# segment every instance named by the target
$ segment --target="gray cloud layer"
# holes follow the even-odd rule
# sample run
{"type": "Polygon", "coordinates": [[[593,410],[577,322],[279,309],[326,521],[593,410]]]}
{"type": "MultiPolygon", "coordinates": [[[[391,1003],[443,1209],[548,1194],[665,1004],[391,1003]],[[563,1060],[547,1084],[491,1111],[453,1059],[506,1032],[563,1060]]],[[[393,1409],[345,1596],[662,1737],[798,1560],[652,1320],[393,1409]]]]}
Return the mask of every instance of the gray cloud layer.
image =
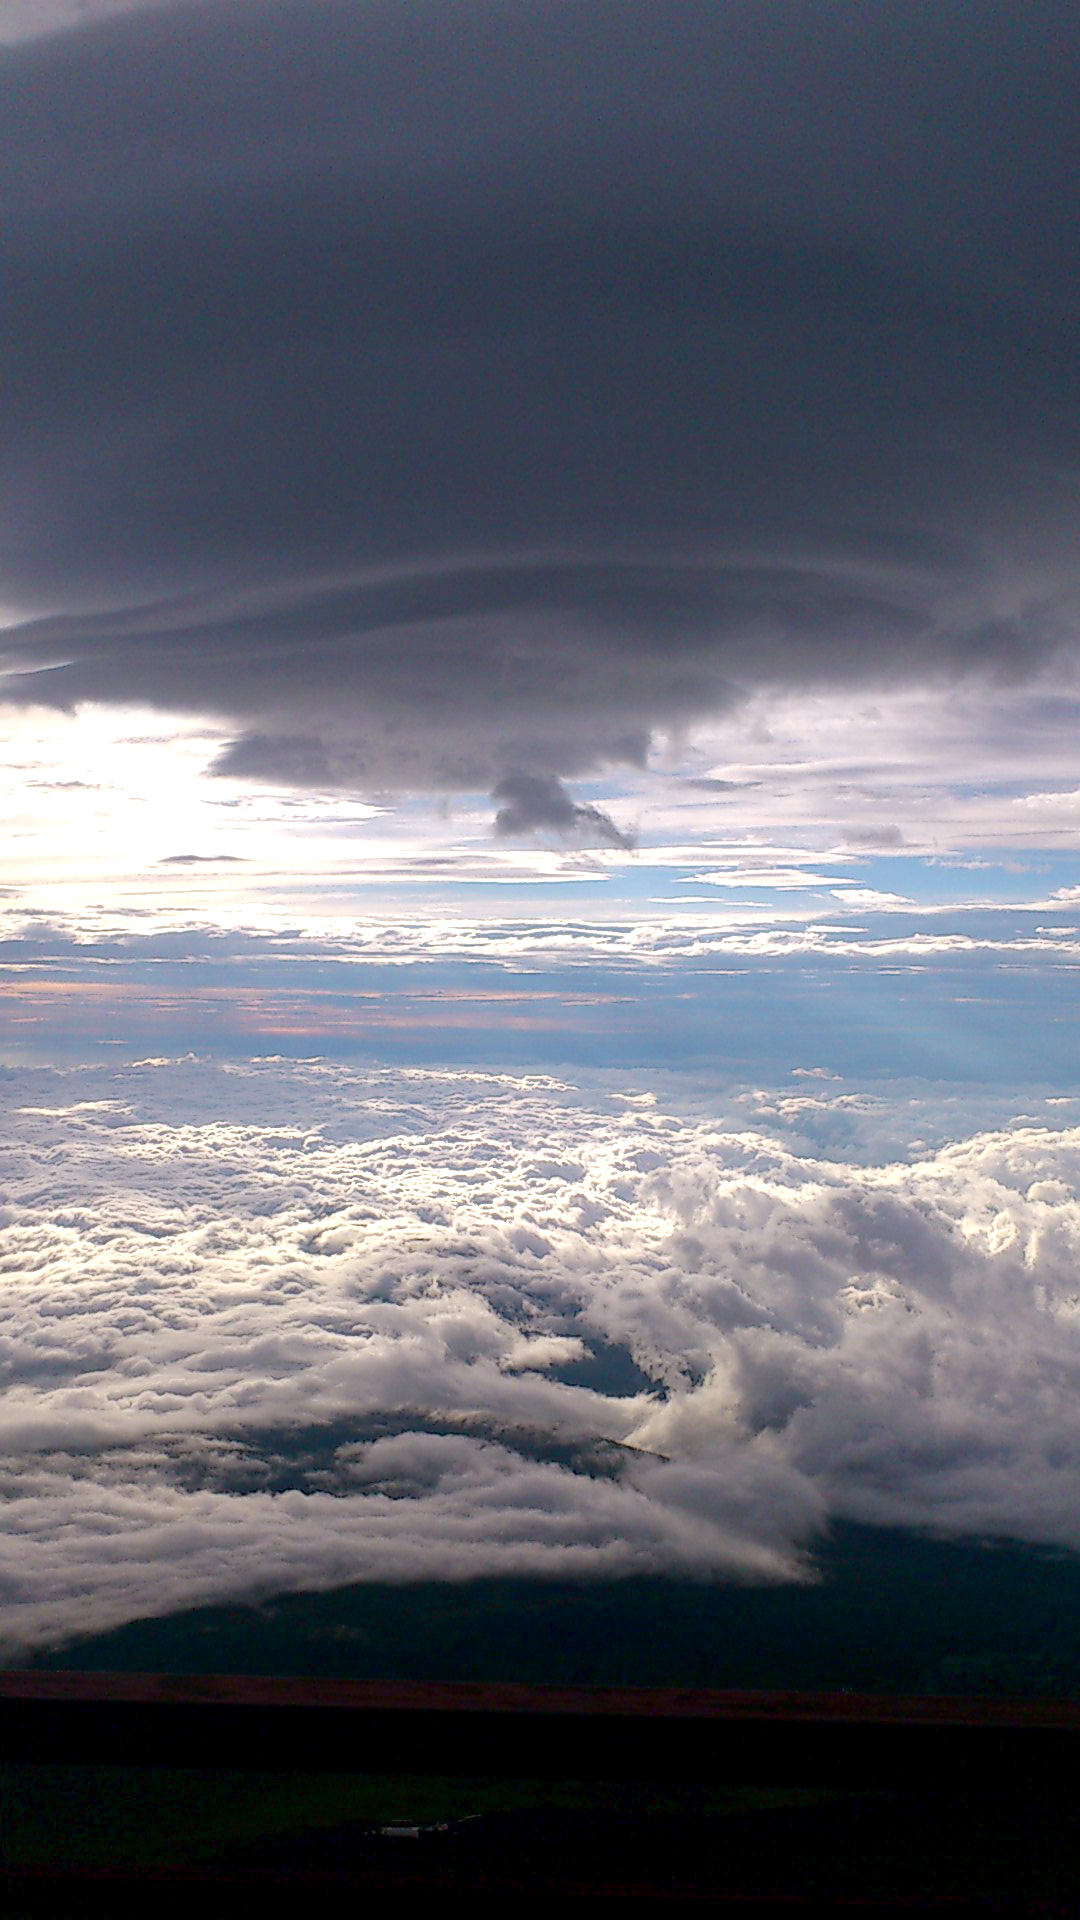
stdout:
{"type": "Polygon", "coordinates": [[[1062,660],[1075,641],[1074,507],[1078,448],[1076,11],[1054,0],[970,7],[621,0],[511,6],[218,0],[118,18],[4,52],[9,183],[5,593],[32,621],[16,637],[17,700],[141,699],[218,714],[237,731],[219,770],[299,784],[377,789],[494,787],[509,777],[548,780],[644,759],[651,734],[726,708],[748,687],[986,673],[1009,680],[1062,660]]]}
{"type": "Polygon", "coordinates": [[[854,1165],[780,1136],[786,1121],[855,1124],[859,1101],[832,1087],[774,1105],[769,1130],[675,1114],[639,1096],[596,1099],[544,1077],[351,1071],[319,1062],[222,1067],[153,1061],[137,1068],[8,1074],[14,1134],[5,1240],[5,1480],[11,1480],[5,1637],[11,1651],[199,1600],[348,1581],[513,1572],[607,1575],[643,1570],[764,1579],[801,1577],[803,1546],[829,1515],[1079,1546],[1080,1340],[1076,1295],[1080,1131],[1025,1123],[854,1165]]]}

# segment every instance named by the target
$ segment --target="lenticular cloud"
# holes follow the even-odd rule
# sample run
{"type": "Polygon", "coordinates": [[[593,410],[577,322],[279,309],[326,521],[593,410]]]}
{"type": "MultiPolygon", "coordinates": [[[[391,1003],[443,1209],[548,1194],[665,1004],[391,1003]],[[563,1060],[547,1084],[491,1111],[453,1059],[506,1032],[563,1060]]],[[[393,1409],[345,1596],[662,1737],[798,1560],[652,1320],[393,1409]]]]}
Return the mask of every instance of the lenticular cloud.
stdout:
{"type": "Polygon", "coordinates": [[[830,1158],[786,1127],[791,1110],[851,1102],[850,1092],[771,1104],[767,1132],[547,1078],[363,1071],[316,1062],[212,1066],[189,1061],[7,1075],[19,1149],[11,1157],[4,1268],[8,1402],[4,1472],[16,1488],[7,1541],[12,1566],[5,1627],[8,1656],[179,1605],[346,1582],[514,1573],[608,1577],[638,1571],[767,1581],[808,1577],[807,1548],[832,1515],[1080,1547],[1075,1491],[1080,1460],[1080,1131],[1022,1121],[895,1157],[830,1158]]]}

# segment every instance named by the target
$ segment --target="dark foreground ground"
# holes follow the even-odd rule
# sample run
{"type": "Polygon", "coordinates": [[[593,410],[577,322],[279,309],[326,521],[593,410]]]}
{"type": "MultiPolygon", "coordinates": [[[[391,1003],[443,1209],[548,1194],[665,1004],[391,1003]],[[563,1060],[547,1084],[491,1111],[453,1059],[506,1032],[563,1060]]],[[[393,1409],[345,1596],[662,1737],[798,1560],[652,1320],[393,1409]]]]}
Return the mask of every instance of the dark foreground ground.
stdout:
{"type": "MultiPolygon", "coordinates": [[[[40,1751],[2,1768],[5,1911],[15,1916],[89,1914],[234,1916],[245,1897],[274,1912],[314,1899],[338,1906],[406,1899],[428,1912],[458,1896],[475,1912],[645,1910],[716,1905],[757,1913],[803,1906],[873,1911],[1076,1913],[1080,1907],[1080,1837],[1071,1753],[1080,1719],[1074,1708],[1066,1753],[1016,1745],[913,1749],[885,1732],[839,1775],[785,1725],[728,1741],[722,1770],[678,1765],[679,1745],[638,1735],[632,1763],[618,1741],[609,1779],[587,1765],[580,1721],[539,1762],[525,1733],[507,1765],[465,1751],[450,1725],[419,1750],[360,1733],[353,1750],[268,1756],[256,1737],[242,1753],[159,1752],[153,1766],[121,1748],[118,1723],[98,1722],[90,1751],[40,1751]]],[[[44,1684],[58,1668],[98,1675],[311,1675],[321,1682],[511,1682],[549,1686],[822,1690],[845,1711],[900,1713],[899,1696],[952,1696],[976,1716],[1007,1695],[1028,1715],[1080,1697],[1080,1558],[998,1543],[956,1544],[890,1530],[839,1526],[820,1551],[818,1585],[759,1589],[634,1580],[602,1585],[493,1581],[278,1596],[259,1606],[210,1607],[132,1625],[38,1656],[33,1669],[44,1684]]]]}
{"type": "Polygon", "coordinates": [[[1032,1796],[1019,1786],[1003,1797],[970,1787],[947,1794],[891,1790],[750,1789],[727,1792],[565,1785],[557,1794],[538,1785],[511,1794],[494,1782],[447,1785],[444,1795],[401,1779],[390,1792],[354,1791],[359,1807],[341,1818],[347,1795],[296,1776],[286,1783],[185,1772],[117,1775],[103,1769],[27,1769],[5,1782],[5,1911],[11,1915],[190,1913],[232,1915],[244,1895],[258,1904],[399,1896],[444,1902],[455,1892],[480,1912],[515,1903],[588,1907],[821,1904],[887,1911],[926,1906],[952,1911],[1075,1913],[1080,1880],[1076,1824],[1065,1794],[1032,1796]],[[426,1817],[446,1819],[444,1829],[423,1830],[426,1817]]]}
{"type": "Polygon", "coordinates": [[[791,1907],[1075,1913],[1080,1885],[1073,1746],[1080,1736],[1080,1703],[885,1696],[547,1688],[54,1673],[0,1675],[6,1741],[4,1855],[6,1910],[17,1915],[188,1913],[194,1900],[207,1915],[308,1900],[447,1902],[455,1894],[475,1911],[691,1907],[704,1904],[756,1911],[791,1907]]]}

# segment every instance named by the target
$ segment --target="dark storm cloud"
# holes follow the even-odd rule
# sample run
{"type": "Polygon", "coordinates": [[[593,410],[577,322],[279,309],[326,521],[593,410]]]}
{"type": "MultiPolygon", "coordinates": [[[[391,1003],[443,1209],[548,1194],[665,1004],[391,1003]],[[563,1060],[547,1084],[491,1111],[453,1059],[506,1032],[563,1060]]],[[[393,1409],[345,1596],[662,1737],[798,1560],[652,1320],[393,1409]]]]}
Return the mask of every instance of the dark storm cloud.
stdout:
{"type": "Polygon", "coordinates": [[[494,788],[492,797],[499,803],[494,825],[496,836],[512,837],[547,829],[566,839],[592,844],[604,844],[630,851],[634,844],[633,837],[619,830],[609,816],[596,806],[575,804],[555,776],[544,777],[519,773],[507,775],[494,788]]]}
{"type": "Polygon", "coordinates": [[[16,637],[14,698],[67,705],[89,698],[213,712],[237,729],[219,771],[317,786],[491,788],[511,774],[541,781],[644,760],[651,732],[725,709],[752,687],[1033,672],[1069,644],[1077,605],[1070,521],[1078,467],[1077,18],[1066,5],[726,4],[348,4],[216,3],[124,16],[7,51],[8,271],[5,594],[31,621],[16,637]]]}

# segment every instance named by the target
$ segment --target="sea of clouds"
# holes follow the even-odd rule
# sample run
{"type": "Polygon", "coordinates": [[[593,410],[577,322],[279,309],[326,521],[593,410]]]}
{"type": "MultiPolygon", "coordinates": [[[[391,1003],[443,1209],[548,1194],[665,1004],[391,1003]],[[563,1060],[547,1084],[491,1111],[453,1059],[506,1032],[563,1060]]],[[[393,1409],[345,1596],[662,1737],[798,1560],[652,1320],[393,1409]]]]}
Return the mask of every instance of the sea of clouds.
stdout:
{"type": "Polygon", "coordinates": [[[551,1076],[368,1069],[325,1061],[211,1062],[191,1058],[118,1066],[8,1069],[4,1274],[5,1657],[187,1605],[360,1581],[505,1574],[810,1579],[813,1543],[833,1516],[1080,1548],[1080,1134],[1073,1102],[1041,1100],[1020,1117],[872,1094],[808,1073],[783,1089],[706,1101],[658,1075],[569,1084],[551,1076]]]}

